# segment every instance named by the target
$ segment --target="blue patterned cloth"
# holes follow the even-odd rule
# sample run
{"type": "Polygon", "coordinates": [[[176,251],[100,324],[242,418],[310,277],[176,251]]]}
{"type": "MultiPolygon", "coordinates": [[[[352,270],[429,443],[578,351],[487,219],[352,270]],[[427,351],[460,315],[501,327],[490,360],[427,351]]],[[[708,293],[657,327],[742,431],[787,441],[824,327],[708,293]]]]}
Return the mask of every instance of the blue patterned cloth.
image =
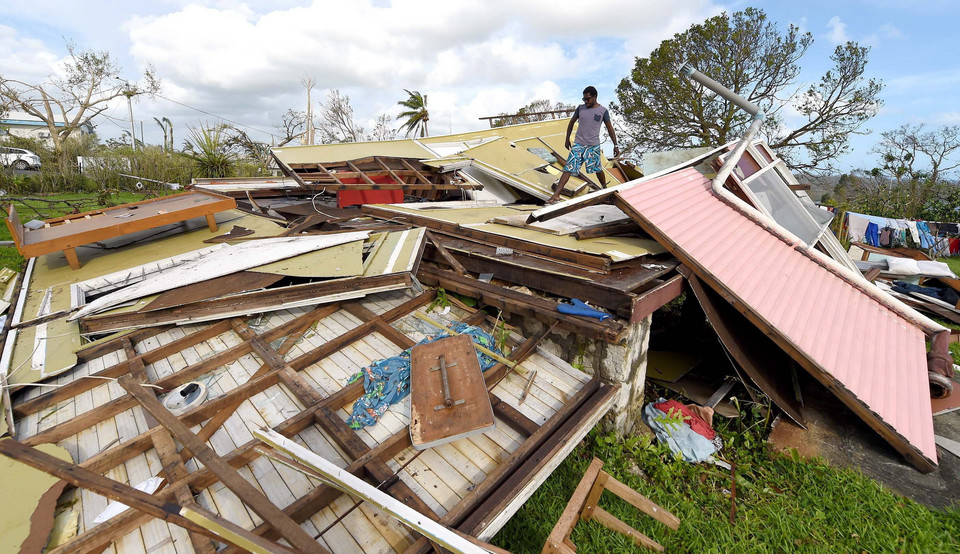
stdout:
{"type": "MultiPolygon", "coordinates": [[[[350,428],[358,430],[366,426],[374,425],[390,406],[400,401],[410,393],[411,349],[407,349],[396,356],[374,362],[349,378],[348,383],[356,382],[362,378],[365,393],[355,402],[351,414],[346,421],[350,428]]],[[[451,325],[451,329],[458,334],[468,334],[475,344],[481,345],[500,355],[492,336],[479,328],[458,322],[451,325]]],[[[478,359],[482,371],[486,371],[497,363],[495,359],[478,351],[478,359]]],[[[445,330],[438,334],[420,341],[417,345],[426,344],[450,336],[445,330]]]]}
{"type": "Polygon", "coordinates": [[[578,143],[574,143],[570,151],[564,171],[575,175],[579,173],[581,165],[586,164],[585,171],[588,173],[598,173],[602,171],[601,164],[601,149],[599,145],[591,146],[586,146],[578,143]]]}

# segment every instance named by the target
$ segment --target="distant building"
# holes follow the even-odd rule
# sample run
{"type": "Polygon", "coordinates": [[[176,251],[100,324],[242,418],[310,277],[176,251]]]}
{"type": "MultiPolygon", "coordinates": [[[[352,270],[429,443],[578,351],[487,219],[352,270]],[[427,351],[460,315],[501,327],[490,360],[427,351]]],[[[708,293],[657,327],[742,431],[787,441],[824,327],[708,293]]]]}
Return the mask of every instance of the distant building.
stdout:
{"type": "MultiPolygon", "coordinates": [[[[0,121],[0,136],[8,134],[16,136],[43,140],[49,146],[53,146],[49,128],[42,120],[25,112],[9,111],[0,121]]],[[[80,134],[94,134],[93,126],[88,123],[81,126],[79,130],[80,134]]],[[[63,117],[55,115],[56,127],[64,127],[63,117]]]]}

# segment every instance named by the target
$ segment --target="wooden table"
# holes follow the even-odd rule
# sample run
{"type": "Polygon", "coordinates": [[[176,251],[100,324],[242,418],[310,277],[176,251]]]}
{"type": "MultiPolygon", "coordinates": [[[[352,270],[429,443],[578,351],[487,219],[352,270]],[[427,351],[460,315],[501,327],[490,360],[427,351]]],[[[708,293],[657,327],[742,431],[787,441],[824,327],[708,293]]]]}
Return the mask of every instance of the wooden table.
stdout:
{"type": "Polygon", "coordinates": [[[43,228],[31,230],[23,226],[13,205],[10,206],[6,222],[19,252],[26,258],[62,251],[71,267],[75,270],[81,267],[74,248],[87,244],[204,216],[212,233],[217,231],[217,224],[213,214],[237,207],[235,200],[227,196],[201,191],[192,191],[119,206],[46,220],[43,228]]]}

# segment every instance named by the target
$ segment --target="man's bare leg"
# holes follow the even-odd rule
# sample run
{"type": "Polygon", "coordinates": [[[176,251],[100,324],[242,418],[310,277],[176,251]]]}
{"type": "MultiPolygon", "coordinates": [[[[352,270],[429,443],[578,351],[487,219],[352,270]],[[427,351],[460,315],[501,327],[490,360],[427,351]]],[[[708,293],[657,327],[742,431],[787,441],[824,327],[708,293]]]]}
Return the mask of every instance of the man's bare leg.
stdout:
{"type": "Polygon", "coordinates": [[[606,180],[605,173],[602,171],[596,173],[596,175],[601,186],[601,188],[606,188],[606,180]]]}
{"type": "Polygon", "coordinates": [[[558,202],[562,191],[567,183],[569,179],[571,174],[565,171],[562,175],[557,185],[556,189],[551,197],[547,202],[547,204],[550,204],[558,202]]]}

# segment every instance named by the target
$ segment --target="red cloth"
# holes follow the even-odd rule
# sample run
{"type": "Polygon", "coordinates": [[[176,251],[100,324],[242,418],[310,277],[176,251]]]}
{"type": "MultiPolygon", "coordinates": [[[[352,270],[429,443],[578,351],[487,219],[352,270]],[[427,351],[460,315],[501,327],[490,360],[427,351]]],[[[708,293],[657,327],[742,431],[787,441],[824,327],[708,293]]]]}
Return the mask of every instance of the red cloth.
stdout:
{"type": "Polygon", "coordinates": [[[689,424],[692,430],[709,440],[713,440],[717,436],[715,432],[709,424],[693,412],[685,405],[675,400],[667,400],[667,401],[655,404],[654,407],[665,413],[669,414],[672,408],[675,412],[678,410],[683,414],[685,423],[689,424]]]}
{"type": "Polygon", "coordinates": [[[952,255],[960,254],[960,239],[956,238],[950,238],[949,241],[949,253],[952,255]]]}

